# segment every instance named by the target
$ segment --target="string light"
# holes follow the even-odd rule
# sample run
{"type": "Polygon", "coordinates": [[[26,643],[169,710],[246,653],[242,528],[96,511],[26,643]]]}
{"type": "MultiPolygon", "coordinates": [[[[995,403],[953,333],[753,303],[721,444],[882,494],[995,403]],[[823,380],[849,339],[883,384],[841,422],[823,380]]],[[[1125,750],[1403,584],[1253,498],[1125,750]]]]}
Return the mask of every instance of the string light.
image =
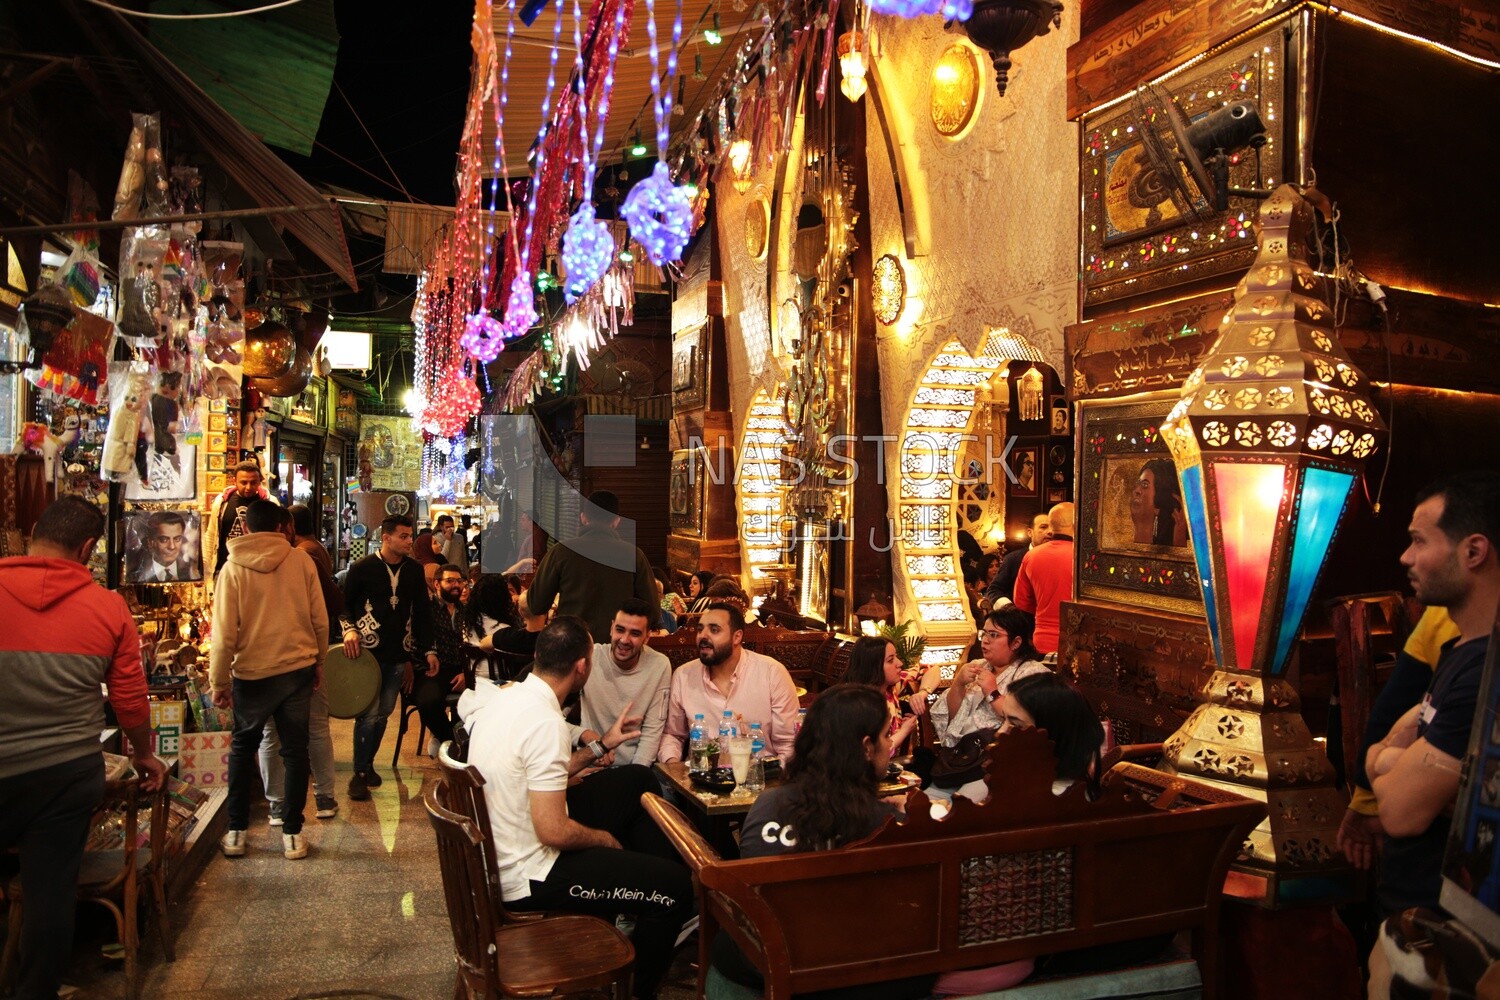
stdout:
{"type": "Polygon", "coordinates": [[[651,68],[652,103],[656,126],[657,161],[650,176],[637,183],[621,206],[620,213],[627,221],[632,236],[652,263],[659,267],[678,261],[691,235],[693,218],[691,198],[684,190],[674,185],[665,161],[668,139],[667,123],[673,106],[671,82],[676,73],[682,18],[682,0],[677,0],[665,78],[665,89],[658,72],[657,34],[654,12],[655,0],[646,0],[651,68]]]}
{"type": "Polygon", "coordinates": [[[869,7],[874,13],[889,14],[905,18],[937,14],[948,20],[966,21],[973,15],[973,0],[871,0],[869,7]]]}
{"type": "Polygon", "coordinates": [[[602,277],[611,264],[615,248],[613,236],[607,224],[596,220],[592,196],[594,168],[603,140],[603,127],[608,114],[620,34],[623,30],[625,4],[617,4],[615,28],[609,47],[607,68],[600,100],[596,130],[592,146],[589,141],[587,107],[583,85],[581,10],[578,0],[574,0],[575,71],[579,82],[581,153],[580,171],[585,185],[582,202],[571,218],[569,228],[563,237],[562,260],[566,276],[564,299],[571,306],[602,277]]]}
{"type": "Polygon", "coordinates": [[[466,322],[464,332],[460,340],[461,346],[474,358],[484,363],[492,362],[503,351],[504,341],[502,324],[486,311],[480,311],[469,316],[466,322]]]}

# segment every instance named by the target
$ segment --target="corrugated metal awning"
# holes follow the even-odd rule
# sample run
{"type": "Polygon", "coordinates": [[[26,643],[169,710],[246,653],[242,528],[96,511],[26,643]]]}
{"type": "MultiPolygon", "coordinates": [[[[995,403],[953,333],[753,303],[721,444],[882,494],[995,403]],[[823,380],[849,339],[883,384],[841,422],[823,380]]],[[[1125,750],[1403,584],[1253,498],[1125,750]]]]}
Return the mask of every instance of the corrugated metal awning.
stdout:
{"type": "Polygon", "coordinates": [[[181,123],[205,155],[211,156],[237,186],[259,206],[304,205],[327,201],[328,209],[271,216],[272,221],[293,235],[354,290],[358,285],[338,209],[224,109],[119,14],[90,7],[90,16],[111,27],[147,76],[150,91],[181,123]]]}
{"type": "Polygon", "coordinates": [[[658,423],[670,422],[672,415],[672,399],[670,394],[650,396],[637,399],[627,395],[611,394],[584,394],[588,414],[594,415],[634,415],[638,421],[658,423]]]}

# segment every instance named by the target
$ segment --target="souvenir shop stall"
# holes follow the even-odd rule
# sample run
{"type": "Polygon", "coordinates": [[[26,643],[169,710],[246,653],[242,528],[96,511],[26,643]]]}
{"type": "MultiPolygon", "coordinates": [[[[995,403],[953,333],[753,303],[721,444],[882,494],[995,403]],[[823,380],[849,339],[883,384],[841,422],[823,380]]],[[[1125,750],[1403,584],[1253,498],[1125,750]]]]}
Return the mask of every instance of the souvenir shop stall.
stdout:
{"type": "Polygon", "coordinates": [[[91,565],[98,582],[119,591],[134,613],[150,690],[154,750],[172,766],[168,839],[174,883],[187,879],[213,847],[226,780],[230,717],[212,705],[206,680],[212,582],[224,534],[235,531],[235,521],[220,518],[221,504],[235,489],[235,465],[248,458],[265,470],[265,490],[279,467],[290,488],[312,491],[290,499],[318,504],[318,477],[307,487],[291,453],[291,433],[281,442],[262,430],[265,410],[285,407],[285,424],[307,410],[297,410],[310,384],[320,323],[305,307],[278,293],[255,246],[204,220],[206,191],[197,169],[167,158],[159,115],[136,114],[112,206],[102,212],[82,185],[70,205],[79,230],[56,235],[43,267],[13,268],[4,341],[5,419],[13,424],[14,453],[0,460],[0,504],[6,554],[24,552],[24,537],[45,505],[57,496],[82,496],[106,511],[108,528],[91,565]],[[247,302],[247,274],[256,275],[257,301],[247,302]],[[101,229],[119,253],[107,259],[101,229]]]}

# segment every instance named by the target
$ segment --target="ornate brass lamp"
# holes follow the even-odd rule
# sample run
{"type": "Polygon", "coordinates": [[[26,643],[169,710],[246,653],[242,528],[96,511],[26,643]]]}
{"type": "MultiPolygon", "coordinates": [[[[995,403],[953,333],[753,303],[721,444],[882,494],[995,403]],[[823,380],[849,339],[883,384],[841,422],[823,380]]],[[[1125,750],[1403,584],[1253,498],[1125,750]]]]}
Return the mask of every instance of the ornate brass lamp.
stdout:
{"type": "Polygon", "coordinates": [[[1049,32],[1050,28],[1060,26],[1063,6],[1060,0],[975,0],[973,14],[963,25],[964,31],[973,42],[991,55],[996,74],[999,94],[1003,97],[1007,89],[1012,52],[1022,47],[1034,38],[1049,32]]]}
{"type": "Polygon", "coordinates": [[[1250,835],[1235,868],[1261,879],[1262,902],[1273,905],[1346,896],[1349,872],[1334,844],[1343,809],[1329,761],[1300,716],[1298,695],[1284,675],[1309,602],[1356,479],[1386,434],[1384,424],[1368,400],[1365,381],[1333,335],[1331,310],[1318,294],[1318,279],[1306,262],[1305,241],[1311,209],[1296,188],[1283,184],[1260,206],[1260,252],[1239,286],[1217,343],[1189,379],[1161,431],[1176,461],[1217,667],[1204,691],[1204,702],[1166,743],[1163,767],[1267,802],[1270,816],[1250,835]]]}

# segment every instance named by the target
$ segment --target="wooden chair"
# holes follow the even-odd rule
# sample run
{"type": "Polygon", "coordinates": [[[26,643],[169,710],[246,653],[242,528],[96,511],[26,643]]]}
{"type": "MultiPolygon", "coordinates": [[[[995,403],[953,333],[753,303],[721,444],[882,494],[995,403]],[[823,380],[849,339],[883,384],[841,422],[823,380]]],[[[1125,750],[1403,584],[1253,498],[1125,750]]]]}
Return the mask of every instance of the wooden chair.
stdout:
{"type": "MultiPolygon", "coordinates": [[[[156,912],[163,950],[168,961],[175,961],[174,934],[167,902],[165,880],[166,782],[149,794],[150,812],[147,844],[139,845],[138,819],[142,803],[139,776],[107,785],[105,797],[95,815],[95,826],[101,817],[112,818],[122,810],[123,841],[120,848],[85,852],[76,891],[78,900],[96,902],[108,909],[114,918],[124,955],[128,995],[133,1000],[140,996],[139,943],[139,907],[142,881],[148,886],[156,912]]],[[[20,875],[15,876],[5,888],[9,902],[7,939],[0,963],[0,983],[6,983],[17,958],[25,909],[20,875]]]]}
{"type": "Polygon", "coordinates": [[[480,835],[480,844],[493,911],[499,924],[536,921],[544,918],[548,914],[511,912],[505,907],[500,888],[498,859],[495,854],[489,816],[484,796],[484,778],[474,766],[453,759],[450,755],[451,742],[445,742],[439,747],[438,761],[442,774],[438,790],[438,803],[474,824],[480,835]]]}
{"type": "Polygon", "coordinates": [[[486,875],[482,836],[476,824],[440,804],[440,783],[430,783],[422,795],[435,834],[458,971],[455,1000],[472,1000],[508,997],[546,997],[592,993],[626,1000],[631,994],[634,947],[612,924],[592,916],[558,915],[544,921],[499,924],[490,901],[491,887],[486,875]]]}

